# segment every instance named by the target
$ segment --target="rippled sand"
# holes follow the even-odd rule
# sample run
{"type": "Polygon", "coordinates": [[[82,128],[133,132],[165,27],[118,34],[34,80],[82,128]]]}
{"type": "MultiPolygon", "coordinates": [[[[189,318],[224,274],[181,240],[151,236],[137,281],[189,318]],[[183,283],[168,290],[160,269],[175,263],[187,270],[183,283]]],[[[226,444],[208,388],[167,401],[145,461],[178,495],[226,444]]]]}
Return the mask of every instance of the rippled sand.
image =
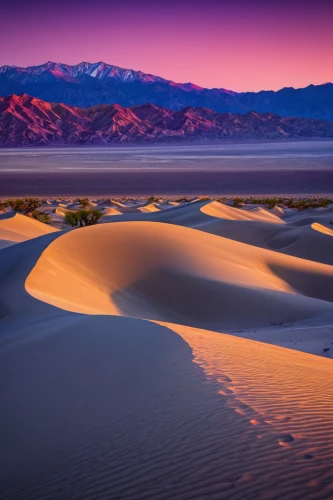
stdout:
{"type": "MultiPolygon", "coordinates": [[[[1,440],[3,448],[0,476],[4,498],[9,499],[224,499],[329,499],[333,497],[333,372],[332,367],[333,333],[333,240],[330,230],[331,208],[304,214],[238,209],[207,200],[175,205],[167,203],[121,203],[110,200],[99,206],[105,212],[101,225],[69,231],[56,231],[23,216],[0,215],[0,241],[10,242],[0,252],[0,358],[2,386],[1,440]]],[[[76,206],[50,199],[55,219],[76,206]]]]}

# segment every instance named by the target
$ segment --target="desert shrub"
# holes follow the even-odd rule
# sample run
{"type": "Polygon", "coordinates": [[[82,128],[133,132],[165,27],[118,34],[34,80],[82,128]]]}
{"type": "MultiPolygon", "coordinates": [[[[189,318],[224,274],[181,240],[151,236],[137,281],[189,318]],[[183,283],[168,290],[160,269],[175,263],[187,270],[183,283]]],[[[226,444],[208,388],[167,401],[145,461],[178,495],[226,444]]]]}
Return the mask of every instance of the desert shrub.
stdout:
{"type": "Polygon", "coordinates": [[[93,210],[82,210],[78,212],[79,220],[82,221],[82,222],[84,226],[95,225],[98,221],[103,215],[104,214],[100,211],[95,209],[93,210]]]}
{"type": "Polygon", "coordinates": [[[244,199],[239,197],[235,197],[233,200],[233,206],[236,207],[240,207],[245,200],[244,199]]]}
{"type": "Polygon", "coordinates": [[[83,227],[97,224],[99,220],[103,215],[102,211],[96,210],[80,210],[75,212],[67,212],[64,218],[65,222],[73,227],[83,227]]]}
{"type": "Polygon", "coordinates": [[[5,210],[9,205],[8,201],[4,200],[6,201],[0,201],[0,211],[4,212],[5,210]]]}
{"type": "Polygon", "coordinates": [[[78,224],[78,219],[77,212],[66,212],[64,217],[64,221],[68,224],[69,224],[73,227],[76,227],[78,224]]]}
{"type": "Polygon", "coordinates": [[[85,207],[84,208],[88,206],[89,203],[89,199],[87,198],[78,198],[78,200],[77,200],[81,206],[85,207]]]}
{"type": "Polygon", "coordinates": [[[269,198],[265,200],[267,202],[264,204],[267,204],[269,209],[273,209],[277,204],[278,202],[277,198],[276,198],[272,197],[274,198],[269,198]]]}
{"type": "Polygon", "coordinates": [[[24,199],[10,199],[8,202],[10,207],[16,212],[23,212],[24,210],[25,202],[24,204],[24,199]]]}
{"type": "Polygon", "coordinates": [[[47,214],[36,210],[32,212],[32,217],[40,222],[47,224],[49,224],[52,222],[52,218],[47,214]]]}
{"type": "Polygon", "coordinates": [[[175,198],[175,202],[181,203],[182,202],[190,202],[191,200],[185,197],[180,198],[176,199],[175,198]]]}
{"type": "Polygon", "coordinates": [[[36,210],[41,206],[41,202],[39,199],[33,198],[27,198],[23,201],[25,201],[24,212],[24,214],[30,213],[36,210]]]}
{"type": "Polygon", "coordinates": [[[23,199],[12,199],[8,201],[8,205],[16,212],[22,213],[25,215],[31,213],[37,209],[41,205],[41,201],[39,199],[35,198],[25,198],[23,199]]]}
{"type": "Polygon", "coordinates": [[[159,199],[153,196],[151,196],[147,198],[147,201],[150,203],[158,202],[159,200],[159,199]]]}

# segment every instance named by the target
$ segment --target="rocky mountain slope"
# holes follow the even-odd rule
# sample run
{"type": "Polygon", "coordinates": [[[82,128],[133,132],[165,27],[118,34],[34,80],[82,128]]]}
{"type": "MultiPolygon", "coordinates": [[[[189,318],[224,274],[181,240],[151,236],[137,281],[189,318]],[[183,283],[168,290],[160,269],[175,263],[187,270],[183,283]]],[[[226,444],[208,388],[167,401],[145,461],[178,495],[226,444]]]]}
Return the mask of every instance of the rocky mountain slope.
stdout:
{"type": "Polygon", "coordinates": [[[176,111],[158,107],[150,103],[126,108],[119,105],[101,105],[84,108],[46,102],[25,94],[20,96],[14,95],[0,99],[0,145],[5,146],[63,144],[104,144],[116,142],[149,142],[195,140],[199,141],[240,139],[326,138],[333,138],[333,124],[327,121],[301,118],[282,117],[269,113],[260,114],[253,111],[245,114],[221,114],[205,108],[186,107],[180,111],[176,111]]]}

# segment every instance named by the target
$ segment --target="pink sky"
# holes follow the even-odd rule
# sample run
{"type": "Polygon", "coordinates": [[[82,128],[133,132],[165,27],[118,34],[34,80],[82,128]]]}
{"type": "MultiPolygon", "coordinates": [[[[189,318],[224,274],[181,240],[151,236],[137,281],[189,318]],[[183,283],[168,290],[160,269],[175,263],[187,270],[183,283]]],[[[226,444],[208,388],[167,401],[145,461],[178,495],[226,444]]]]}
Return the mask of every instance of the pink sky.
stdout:
{"type": "Polygon", "coordinates": [[[80,2],[60,0],[51,4],[39,1],[6,0],[1,12],[0,48],[0,64],[14,64],[19,66],[38,65],[49,60],[73,64],[83,61],[95,62],[100,60],[123,67],[144,71],[180,82],[192,82],[205,87],[222,87],[238,91],[269,89],[275,90],[287,86],[301,87],[333,81],[333,2],[287,2],[230,2],[208,0],[199,4],[173,1],[166,2],[132,1],[115,2],[104,0],[80,2]]]}

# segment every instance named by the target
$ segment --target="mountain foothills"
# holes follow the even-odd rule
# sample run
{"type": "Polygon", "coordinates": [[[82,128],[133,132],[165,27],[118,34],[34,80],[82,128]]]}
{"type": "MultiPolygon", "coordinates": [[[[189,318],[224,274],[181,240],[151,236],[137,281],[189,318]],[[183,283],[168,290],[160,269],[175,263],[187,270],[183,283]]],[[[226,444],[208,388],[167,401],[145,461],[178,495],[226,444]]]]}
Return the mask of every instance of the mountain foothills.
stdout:
{"type": "Polygon", "coordinates": [[[286,88],[276,91],[247,92],[239,93],[224,89],[206,89],[190,83],[181,84],[139,71],[128,70],[102,62],[94,63],[83,62],[73,66],[59,63],[49,62],[43,65],[24,68],[13,66],[0,66],[0,96],[24,93],[51,102],[59,102],[78,107],[88,107],[100,104],[118,104],[125,107],[136,106],[150,102],[155,105],[173,110],[179,110],[187,106],[208,108],[221,113],[236,113],[245,114],[252,110],[261,113],[268,112],[284,116],[306,117],[333,121],[333,83],[328,83],[316,86],[312,85],[302,89],[286,88]]]}
{"type": "Polygon", "coordinates": [[[269,113],[260,114],[252,111],[245,114],[223,114],[204,108],[187,107],[177,111],[161,108],[150,103],[139,106],[125,108],[117,104],[109,105],[100,105],[84,108],[46,102],[24,94],[0,98],[0,145],[5,146],[61,144],[105,144],[113,142],[148,142],[194,140],[202,141],[228,139],[257,139],[310,138],[314,137],[333,138],[333,122],[303,118],[282,117],[269,113]]]}
{"type": "Polygon", "coordinates": [[[51,103],[23,94],[0,98],[0,145],[5,146],[56,144],[105,144],[113,142],[148,142],[192,140],[251,139],[310,138],[314,137],[333,138],[333,123],[305,118],[292,118],[282,117],[269,113],[260,114],[252,111],[244,115],[227,113],[223,114],[204,108],[186,107],[179,111],[174,111],[158,107],[150,103],[125,109],[118,104],[107,104],[83,108],[51,103]]]}

